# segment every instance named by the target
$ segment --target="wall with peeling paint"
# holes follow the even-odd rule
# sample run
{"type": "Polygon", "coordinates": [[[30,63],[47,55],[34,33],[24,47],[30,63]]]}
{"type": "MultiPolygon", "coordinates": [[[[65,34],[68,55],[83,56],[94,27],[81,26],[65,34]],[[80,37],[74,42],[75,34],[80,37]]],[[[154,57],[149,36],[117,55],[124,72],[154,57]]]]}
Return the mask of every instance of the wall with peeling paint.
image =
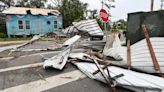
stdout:
{"type": "Polygon", "coordinates": [[[59,17],[60,16],[48,15],[49,16],[41,15],[33,15],[29,14],[25,15],[8,15],[10,14],[6,15],[6,19],[7,33],[8,37],[19,35],[24,36],[31,35],[40,34],[44,34],[57,31],[60,29],[58,28],[62,28],[62,20],[61,16],[59,17]],[[19,29],[19,25],[18,22],[20,19],[23,23],[23,29],[19,29]],[[26,25],[25,21],[29,21],[30,23],[30,29],[28,29],[27,30],[26,25]],[[57,28],[55,28],[54,23],[54,21],[57,21],[57,28]]]}

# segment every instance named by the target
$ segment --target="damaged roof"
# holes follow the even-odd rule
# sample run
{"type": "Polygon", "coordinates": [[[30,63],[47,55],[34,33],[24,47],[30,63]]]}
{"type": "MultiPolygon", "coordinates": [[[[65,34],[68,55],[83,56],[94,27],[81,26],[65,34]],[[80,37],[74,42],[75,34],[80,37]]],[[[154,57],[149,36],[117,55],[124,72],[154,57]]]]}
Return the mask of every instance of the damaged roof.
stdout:
{"type": "Polygon", "coordinates": [[[11,7],[7,9],[2,12],[2,13],[7,14],[13,14],[26,15],[28,10],[29,11],[30,11],[32,15],[48,15],[49,13],[53,15],[58,15],[61,13],[57,10],[45,9],[33,8],[19,7],[11,7]]]}

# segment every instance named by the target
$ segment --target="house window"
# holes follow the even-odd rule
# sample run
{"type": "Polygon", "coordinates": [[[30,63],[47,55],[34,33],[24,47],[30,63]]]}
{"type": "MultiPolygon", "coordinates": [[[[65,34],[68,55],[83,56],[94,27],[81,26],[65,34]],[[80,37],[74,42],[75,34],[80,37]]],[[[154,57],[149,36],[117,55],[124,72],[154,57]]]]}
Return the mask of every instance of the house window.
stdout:
{"type": "Polygon", "coordinates": [[[20,20],[19,19],[18,24],[19,29],[23,29],[23,22],[24,21],[20,20]]]}
{"type": "Polygon", "coordinates": [[[25,22],[26,26],[26,29],[30,29],[30,21],[26,20],[25,22]]]}
{"type": "Polygon", "coordinates": [[[55,21],[54,22],[54,28],[58,29],[56,28],[58,28],[58,24],[57,20],[55,21]]]}

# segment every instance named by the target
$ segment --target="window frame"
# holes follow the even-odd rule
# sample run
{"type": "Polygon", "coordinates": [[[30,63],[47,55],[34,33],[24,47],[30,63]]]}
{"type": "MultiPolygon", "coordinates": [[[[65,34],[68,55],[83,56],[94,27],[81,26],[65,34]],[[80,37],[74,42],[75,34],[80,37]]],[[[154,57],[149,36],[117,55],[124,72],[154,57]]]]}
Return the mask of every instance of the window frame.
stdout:
{"type": "Polygon", "coordinates": [[[54,28],[57,29],[58,29],[58,21],[56,20],[54,20],[54,28]]]}
{"type": "Polygon", "coordinates": [[[18,25],[18,29],[20,30],[24,30],[24,25],[23,20],[19,20],[17,21],[18,25]],[[19,24],[19,21],[23,22],[22,23],[22,25],[19,24]],[[20,28],[21,27],[23,28],[20,28]]]}
{"type": "Polygon", "coordinates": [[[30,30],[31,29],[30,22],[29,20],[25,20],[25,28],[26,30],[30,30]],[[29,22],[28,26],[27,23],[27,22],[29,22]],[[27,28],[28,27],[30,28],[27,28]]]}

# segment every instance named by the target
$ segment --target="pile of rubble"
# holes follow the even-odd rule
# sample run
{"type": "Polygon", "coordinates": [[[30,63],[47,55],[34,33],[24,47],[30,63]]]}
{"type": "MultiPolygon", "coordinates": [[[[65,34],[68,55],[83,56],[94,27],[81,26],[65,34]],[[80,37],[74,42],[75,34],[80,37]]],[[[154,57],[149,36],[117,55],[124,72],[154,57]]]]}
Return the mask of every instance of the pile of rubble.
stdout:
{"type": "MultiPolygon", "coordinates": [[[[116,86],[120,86],[137,92],[164,92],[164,78],[163,80],[164,66],[164,39],[163,37],[159,38],[159,37],[149,39],[146,28],[143,24],[143,31],[145,34],[145,39],[130,46],[130,42],[129,40],[126,47],[122,47],[117,33],[112,36],[106,36],[101,39],[97,41],[89,39],[84,39],[83,36],[78,35],[74,34],[70,36],[74,36],[65,41],[64,43],[60,44],[54,41],[50,41],[48,42],[39,40],[42,36],[34,36],[32,40],[24,44],[13,46],[14,47],[5,48],[1,51],[8,49],[11,49],[11,51],[22,51],[45,50],[54,50],[60,48],[60,52],[56,55],[50,58],[45,58],[42,56],[44,60],[43,68],[46,69],[49,67],[51,67],[62,71],[67,63],[71,63],[78,67],[82,72],[92,79],[98,80],[107,84],[111,88],[113,92],[116,92],[116,86]],[[34,45],[38,43],[43,44],[38,47],[34,45]]],[[[77,34],[82,30],[90,34],[89,37],[94,37],[98,36],[101,38],[102,34],[104,36],[103,32],[97,26],[94,20],[89,20],[73,23],[75,27],[71,29],[76,29],[77,34]],[[86,22],[92,25],[90,26],[86,25],[86,22]],[[97,28],[95,29],[95,23],[97,28]],[[90,32],[94,30],[97,31],[90,32]]],[[[66,34],[74,32],[73,30],[67,31],[69,30],[65,29],[66,34]]]]}

